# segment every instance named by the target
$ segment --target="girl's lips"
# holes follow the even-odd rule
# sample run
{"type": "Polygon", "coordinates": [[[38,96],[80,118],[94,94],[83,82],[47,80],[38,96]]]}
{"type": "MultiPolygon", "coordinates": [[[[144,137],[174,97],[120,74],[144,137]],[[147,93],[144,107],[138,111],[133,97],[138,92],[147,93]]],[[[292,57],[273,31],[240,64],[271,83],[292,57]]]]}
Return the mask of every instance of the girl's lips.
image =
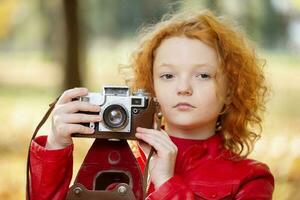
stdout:
{"type": "Polygon", "coordinates": [[[176,108],[182,111],[185,111],[195,108],[195,107],[188,103],[179,103],[175,106],[173,107],[176,108]]]}

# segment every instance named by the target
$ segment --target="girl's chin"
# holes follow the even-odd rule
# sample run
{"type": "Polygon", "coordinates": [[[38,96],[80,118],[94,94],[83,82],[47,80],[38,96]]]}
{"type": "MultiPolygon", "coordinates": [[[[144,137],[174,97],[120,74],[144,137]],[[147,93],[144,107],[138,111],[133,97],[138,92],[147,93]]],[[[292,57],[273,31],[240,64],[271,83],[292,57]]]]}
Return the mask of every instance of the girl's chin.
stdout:
{"type": "MultiPolygon", "coordinates": [[[[182,120],[178,121],[170,121],[169,124],[173,127],[177,129],[181,129],[185,130],[194,129],[195,127],[199,127],[199,124],[202,122],[194,122],[194,123],[189,120],[184,121],[182,120]]],[[[168,122],[167,123],[168,125],[168,122]]]]}
{"type": "Polygon", "coordinates": [[[192,126],[196,124],[200,124],[203,123],[201,119],[199,119],[199,116],[187,115],[178,115],[175,114],[169,118],[165,117],[167,122],[168,121],[172,123],[172,124],[176,124],[180,126],[192,126]]]}

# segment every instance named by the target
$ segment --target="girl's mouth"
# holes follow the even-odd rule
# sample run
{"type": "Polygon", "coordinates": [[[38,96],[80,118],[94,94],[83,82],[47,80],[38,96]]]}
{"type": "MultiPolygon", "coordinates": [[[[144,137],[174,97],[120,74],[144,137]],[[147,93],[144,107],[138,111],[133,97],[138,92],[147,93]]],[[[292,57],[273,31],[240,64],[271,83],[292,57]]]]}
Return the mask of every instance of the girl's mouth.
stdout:
{"type": "Polygon", "coordinates": [[[195,108],[194,106],[188,103],[185,102],[179,103],[173,107],[176,108],[179,110],[183,111],[187,111],[192,109],[195,108]]]}

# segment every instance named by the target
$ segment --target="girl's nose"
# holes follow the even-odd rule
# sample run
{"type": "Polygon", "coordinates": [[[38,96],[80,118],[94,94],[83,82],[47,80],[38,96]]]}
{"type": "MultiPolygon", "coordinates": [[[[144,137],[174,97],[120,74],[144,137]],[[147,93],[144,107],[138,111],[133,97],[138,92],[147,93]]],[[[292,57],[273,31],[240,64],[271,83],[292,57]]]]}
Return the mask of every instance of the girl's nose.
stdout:
{"type": "Polygon", "coordinates": [[[182,80],[178,82],[177,89],[177,94],[181,96],[191,96],[193,92],[191,85],[188,79],[184,79],[186,80],[182,80]]]}

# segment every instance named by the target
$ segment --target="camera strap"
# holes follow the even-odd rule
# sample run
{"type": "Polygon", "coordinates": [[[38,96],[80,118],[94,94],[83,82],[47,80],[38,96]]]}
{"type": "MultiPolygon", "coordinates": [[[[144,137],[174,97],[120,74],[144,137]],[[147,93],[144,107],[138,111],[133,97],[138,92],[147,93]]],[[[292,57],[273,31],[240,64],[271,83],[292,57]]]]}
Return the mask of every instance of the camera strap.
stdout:
{"type": "MultiPolygon", "coordinates": [[[[30,140],[28,150],[27,158],[26,175],[26,199],[28,200],[32,199],[30,197],[30,183],[31,185],[30,178],[30,147],[32,142],[35,138],[38,132],[43,125],[49,117],[57,102],[60,97],[60,95],[53,103],[49,104],[49,108],[45,114],[44,115],[42,119],[37,126],[30,140]]],[[[143,186],[142,184],[143,190],[143,199],[145,199],[147,194],[148,179],[149,163],[153,154],[155,151],[153,147],[151,147],[150,153],[149,153],[144,170],[143,179],[143,186]]],[[[157,113],[156,115],[157,125],[156,129],[159,130],[161,129],[161,121],[162,117],[161,113],[157,113]]],[[[70,189],[74,187],[76,187],[76,185],[73,185],[70,189]]],[[[123,187],[128,187],[125,185],[120,185],[123,187]]],[[[88,192],[86,191],[85,191],[86,193],[88,192]]]]}
{"type": "MultiPolygon", "coordinates": [[[[155,151],[153,147],[151,145],[151,147],[146,163],[144,171],[143,183],[144,195],[145,195],[144,198],[145,199],[147,194],[149,183],[150,181],[148,180],[149,172],[150,161],[152,156],[155,151]]],[[[156,116],[155,114],[156,120],[156,124],[157,124],[155,128],[159,131],[161,130],[162,114],[163,113],[157,112],[156,111],[156,116]]],[[[160,106],[158,104],[158,102],[156,106],[160,106]]],[[[156,110],[158,111],[158,109],[156,110]]]]}
{"type": "Polygon", "coordinates": [[[48,118],[55,106],[55,105],[60,97],[60,95],[53,103],[49,104],[49,108],[45,114],[42,119],[37,126],[33,134],[29,143],[27,158],[26,176],[26,199],[29,200],[30,200],[30,172],[29,174],[30,168],[30,147],[32,142],[36,136],[40,128],[41,128],[48,118]]]}

